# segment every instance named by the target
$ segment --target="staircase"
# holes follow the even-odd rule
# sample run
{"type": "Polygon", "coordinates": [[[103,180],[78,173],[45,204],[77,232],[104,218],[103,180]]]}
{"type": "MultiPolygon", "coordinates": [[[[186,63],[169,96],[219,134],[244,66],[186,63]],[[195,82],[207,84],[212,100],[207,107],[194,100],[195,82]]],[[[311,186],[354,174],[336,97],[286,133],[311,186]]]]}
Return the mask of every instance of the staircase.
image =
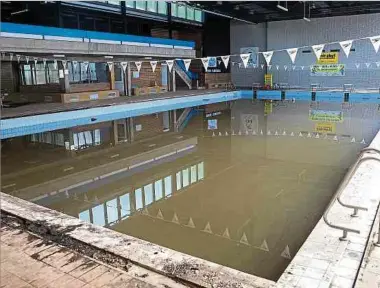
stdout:
{"type": "Polygon", "coordinates": [[[182,132],[192,118],[193,116],[198,115],[198,114],[203,112],[204,110],[192,107],[190,108],[186,108],[178,119],[175,129],[176,132],[182,132]]]}
{"type": "Polygon", "coordinates": [[[194,80],[197,80],[198,76],[198,74],[190,71],[186,71],[186,70],[185,66],[182,60],[175,60],[173,68],[174,70],[180,77],[185,83],[188,87],[190,89],[192,89],[194,80]]]}

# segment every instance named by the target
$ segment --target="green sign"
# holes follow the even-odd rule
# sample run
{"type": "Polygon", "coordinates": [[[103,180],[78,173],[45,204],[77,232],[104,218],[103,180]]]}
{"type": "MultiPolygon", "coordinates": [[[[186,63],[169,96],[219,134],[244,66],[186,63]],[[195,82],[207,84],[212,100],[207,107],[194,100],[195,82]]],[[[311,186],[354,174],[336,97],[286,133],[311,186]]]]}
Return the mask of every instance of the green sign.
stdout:
{"type": "Polygon", "coordinates": [[[343,112],[341,111],[337,111],[319,110],[309,110],[309,120],[313,121],[326,122],[343,122],[343,112]]]}
{"type": "Polygon", "coordinates": [[[313,76],[345,76],[345,65],[343,64],[326,64],[322,65],[312,65],[310,72],[310,75],[313,76]]]}

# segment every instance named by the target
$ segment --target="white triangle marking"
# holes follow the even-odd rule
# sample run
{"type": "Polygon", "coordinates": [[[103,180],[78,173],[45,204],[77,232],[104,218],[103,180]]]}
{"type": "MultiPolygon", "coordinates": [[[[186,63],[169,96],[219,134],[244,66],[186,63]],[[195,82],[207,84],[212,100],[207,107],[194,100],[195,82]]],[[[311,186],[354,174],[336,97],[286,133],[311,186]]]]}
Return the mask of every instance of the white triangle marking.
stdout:
{"type": "Polygon", "coordinates": [[[356,141],[355,137],[354,137],[351,139],[351,143],[355,143],[356,141]]]}
{"type": "Polygon", "coordinates": [[[164,218],[161,210],[159,209],[157,214],[156,217],[157,218],[163,220],[164,220],[164,218]]]}
{"type": "Polygon", "coordinates": [[[172,222],[176,224],[180,224],[178,218],[177,214],[175,212],[173,216],[171,223],[172,222]]]}
{"type": "Polygon", "coordinates": [[[287,259],[291,259],[291,257],[289,247],[287,244],[286,246],[282,253],[281,252],[281,256],[287,259]]]}
{"type": "Polygon", "coordinates": [[[191,217],[190,217],[187,225],[184,225],[191,228],[195,228],[194,222],[193,221],[191,217]]]}
{"type": "Polygon", "coordinates": [[[245,233],[243,233],[243,235],[240,240],[240,243],[247,245],[250,245],[248,241],[247,237],[245,233]]]}
{"type": "Polygon", "coordinates": [[[361,144],[366,144],[365,139],[364,141],[364,137],[360,143],[361,144]]]}
{"type": "Polygon", "coordinates": [[[208,221],[204,229],[204,230],[201,231],[212,234],[212,232],[211,227],[209,222],[208,221]]]}
{"type": "Polygon", "coordinates": [[[267,243],[265,239],[264,239],[262,243],[259,248],[264,251],[265,251],[269,252],[269,248],[267,243]]]}
{"type": "Polygon", "coordinates": [[[230,234],[228,228],[226,228],[222,236],[223,237],[228,239],[232,239],[230,237],[230,234]]]}

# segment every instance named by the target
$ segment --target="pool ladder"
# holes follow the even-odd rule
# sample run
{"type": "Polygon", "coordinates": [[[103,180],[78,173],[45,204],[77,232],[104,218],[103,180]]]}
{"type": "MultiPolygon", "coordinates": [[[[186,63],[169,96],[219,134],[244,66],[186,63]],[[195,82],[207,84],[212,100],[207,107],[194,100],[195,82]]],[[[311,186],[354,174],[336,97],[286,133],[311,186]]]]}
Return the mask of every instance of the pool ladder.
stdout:
{"type": "Polygon", "coordinates": [[[364,153],[376,153],[380,156],[380,151],[379,149],[367,147],[367,148],[362,149],[359,156],[357,161],[352,165],[349,171],[344,178],[329,204],[324,213],[323,216],[324,221],[329,227],[343,231],[343,236],[339,238],[342,241],[348,240],[347,239],[348,232],[360,234],[360,230],[333,224],[329,221],[327,215],[337,199],[338,203],[344,207],[354,209],[353,214],[350,215],[357,218],[359,210],[368,211],[368,209],[364,207],[344,203],[341,199],[341,195],[344,190],[355,173],[361,164],[366,161],[370,160],[374,160],[380,163],[380,159],[372,156],[368,156],[361,158],[364,153]]]}

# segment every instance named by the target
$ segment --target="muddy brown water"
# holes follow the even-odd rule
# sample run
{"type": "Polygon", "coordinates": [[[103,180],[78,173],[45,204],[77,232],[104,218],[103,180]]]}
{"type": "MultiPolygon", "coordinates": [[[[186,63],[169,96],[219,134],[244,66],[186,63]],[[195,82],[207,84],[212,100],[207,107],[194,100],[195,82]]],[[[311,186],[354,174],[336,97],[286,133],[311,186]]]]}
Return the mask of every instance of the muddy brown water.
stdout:
{"type": "MultiPolygon", "coordinates": [[[[179,251],[268,279],[277,280],[308,236],[322,215],[325,208],[350,165],[356,158],[358,152],[370,142],[380,127],[380,114],[377,105],[369,104],[314,103],[304,102],[267,103],[242,100],[220,107],[200,107],[198,114],[194,115],[180,134],[186,138],[196,137],[198,144],[191,148],[117,176],[108,181],[100,181],[54,197],[48,196],[35,202],[90,222],[179,251]]],[[[11,178],[11,174],[3,178],[31,183],[27,173],[17,178],[11,178]]],[[[14,194],[18,189],[3,186],[3,191],[14,194]]],[[[162,140],[155,138],[150,141],[156,144],[162,140]]],[[[28,154],[28,148],[18,152],[28,154]]],[[[21,164],[18,173],[26,167],[21,164]]],[[[65,159],[57,159],[57,165],[65,159]]],[[[51,180],[47,177],[43,182],[51,180]]]]}

